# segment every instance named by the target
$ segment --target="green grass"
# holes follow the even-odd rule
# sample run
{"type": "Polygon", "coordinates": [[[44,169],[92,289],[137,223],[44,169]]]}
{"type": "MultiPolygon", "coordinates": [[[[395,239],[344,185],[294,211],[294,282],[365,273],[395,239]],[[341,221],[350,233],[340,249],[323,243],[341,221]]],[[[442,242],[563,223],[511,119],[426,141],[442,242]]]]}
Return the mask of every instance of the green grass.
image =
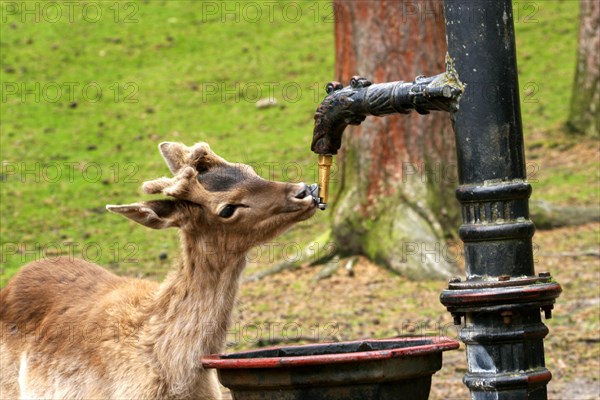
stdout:
{"type": "MultiPolygon", "coordinates": [[[[139,194],[140,182],[168,173],[155,147],[162,140],[175,140],[190,144],[200,140],[209,142],[215,151],[229,160],[254,164],[263,176],[282,180],[315,181],[315,157],[309,150],[314,111],[323,96],[325,83],[334,78],[333,24],[328,18],[331,9],[326,2],[291,2],[303,6],[300,19],[284,3],[264,12],[257,22],[255,11],[238,2],[144,1],[91,3],[102,5],[102,15],[96,23],[95,7],[84,14],[82,2],[73,9],[73,23],[66,17],[67,7],[61,2],[63,17],[56,22],[26,14],[12,14],[11,2],[2,2],[3,20],[0,31],[2,97],[0,157],[2,161],[0,201],[2,255],[0,287],[27,261],[59,254],[83,256],[125,274],[162,275],[171,260],[159,260],[160,253],[174,254],[178,243],[175,231],[149,231],[104,210],[105,204],[129,203],[150,197],[139,194]],[[268,96],[271,89],[279,106],[258,111],[255,99],[268,96]],[[220,9],[234,10],[227,16],[208,14],[201,4],[217,5],[220,9]],[[55,98],[57,84],[63,94],[55,98]],[[101,88],[102,95],[97,98],[95,88],[101,88]],[[41,93],[39,99],[26,91],[41,93]]],[[[564,122],[574,68],[578,3],[574,1],[542,1],[533,16],[538,22],[524,21],[523,13],[531,14],[531,9],[523,10],[516,24],[522,89],[527,82],[537,83],[536,103],[524,103],[522,109],[526,129],[555,129],[564,122]]],[[[285,238],[303,243],[319,235],[326,224],[326,216],[321,214],[315,219],[301,225],[285,238]]],[[[556,184],[572,184],[565,178],[556,184]]]]}
{"type": "Polygon", "coordinates": [[[513,8],[517,49],[521,107],[525,135],[533,131],[560,129],[568,117],[569,103],[576,66],[577,38],[579,22],[579,0],[563,0],[561,1],[513,1],[513,8]]]}
{"type": "Polygon", "coordinates": [[[523,129],[526,143],[528,177],[534,189],[533,198],[561,204],[579,203],[596,206],[600,200],[599,184],[600,180],[600,162],[597,155],[583,154],[582,147],[591,146],[596,150],[600,149],[598,141],[569,135],[564,125],[569,116],[571,93],[576,67],[577,44],[579,21],[579,0],[559,0],[555,1],[514,1],[514,11],[523,129]],[[578,141],[585,141],[584,146],[577,146],[578,141]],[[582,154],[579,159],[572,154],[582,154]],[[558,152],[564,156],[557,157],[558,152]]]}
{"type": "MultiPolygon", "coordinates": [[[[322,23],[306,2],[301,19],[276,6],[256,24],[250,9],[239,9],[247,18],[222,18],[204,12],[200,2],[173,1],[161,2],[120,3],[117,21],[113,2],[102,3],[102,16],[97,23],[84,20],[96,18],[94,13],[84,15],[82,6],[75,6],[73,24],[66,16],[56,23],[43,20],[35,24],[33,15],[6,15],[0,31],[2,59],[0,75],[3,85],[1,152],[4,173],[1,192],[2,284],[26,261],[58,253],[82,255],[126,273],[162,274],[165,266],[157,260],[160,253],[174,254],[178,242],[175,231],[150,231],[104,211],[104,205],[134,202],[143,198],[138,189],[142,181],[163,175],[168,172],[156,148],[158,141],[175,140],[189,144],[207,140],[215,151],[229,160],[250,163],[265,177],[314,181],[314,157],[308,150],[312,131],[312,117],[327,81],[332,79],[334,58],[331,23],[322,23]],[[271,94],[278,100],[278,107],[258,111],[254,102],[271,94]],[[13,84],[28,91],[39,84],[40,100],[23,92],[12,94],[13,84]],[[134,262],[124,262],[124,255],[131,255],[146,266],[143,270],[134,262]],[[63,91],[57,102],[53,100],[57,84],[63,91]],[[96,101],[95,87],[101,87],[102,97],[96,101]],[[88,96],[82,89],[91,84],[88,96]],[[70,91],[70,82],[79,85],[70,91]],[[23,245],[21,254],[14,249],[23,245]]],[[[226,6],[233,11],[237,1],[226,6]]],[[[4,13],[9,4],[2,3],[4,13]]]]}

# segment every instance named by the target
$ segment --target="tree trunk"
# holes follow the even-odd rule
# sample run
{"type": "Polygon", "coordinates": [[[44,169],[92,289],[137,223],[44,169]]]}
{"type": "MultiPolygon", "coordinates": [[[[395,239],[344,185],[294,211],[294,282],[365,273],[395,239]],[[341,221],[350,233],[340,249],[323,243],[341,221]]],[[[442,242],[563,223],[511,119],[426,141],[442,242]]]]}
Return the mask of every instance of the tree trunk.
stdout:
{"type": "MultiPolygon", "coordinates": [[[[413,279],[446,277],[457,272],[453,257],[446,244],[446,240],[459,224],[459,209],[454,194],[457,183],[455,146],[449,114],[438,112],[423,116],[417,114],[388,116],[383,118],[369,117],[359,126],[351,126],[346,129],[338,162],[340,189],[331,202],[333,215],[332,235],[340,255],[364,254],[374,261],[413,279]]],[[[375,83],[399,80],[411,81],[418,75],[433,75],[445,71],[444,61],[446,48],[442,1],[335,1],[334,3],[335,11],[336,78],[346,86],[353,75],[361,75],[375,83]]]]}
{"type": "Polygon", "coordinates": [[[592,136],[600,136],[600,92],[599,88],[600,82],[600,3],[596,0],[581,0],[580,13],[579,46],[576,71],[572,94],[570,113],[568,124],[572,131],[592,136]]]}

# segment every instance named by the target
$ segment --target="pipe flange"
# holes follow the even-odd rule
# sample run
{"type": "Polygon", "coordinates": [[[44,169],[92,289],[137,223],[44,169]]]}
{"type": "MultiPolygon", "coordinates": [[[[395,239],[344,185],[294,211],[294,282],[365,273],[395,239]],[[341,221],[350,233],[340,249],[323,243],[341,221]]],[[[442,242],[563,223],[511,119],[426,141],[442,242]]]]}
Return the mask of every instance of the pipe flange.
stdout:
{"type": "Polygon", "coordinates": [[[443,291],[440,297],[441,302],[454,317],[455,323],[460,323],[460,319],[465,313],[476,312],[502,312],[528,308],[541,308],[545,313],[546,319],[551,318],[551,312],[556,299],[562,291],[561,285],[554,281],[549,273],[543,273],[538,276],[530,277],[512,277],[505,275],[496,278],[480,279],[471,279],[464,282],[457,278],[452,278],[449,282],[448,289],[443,291]]]}

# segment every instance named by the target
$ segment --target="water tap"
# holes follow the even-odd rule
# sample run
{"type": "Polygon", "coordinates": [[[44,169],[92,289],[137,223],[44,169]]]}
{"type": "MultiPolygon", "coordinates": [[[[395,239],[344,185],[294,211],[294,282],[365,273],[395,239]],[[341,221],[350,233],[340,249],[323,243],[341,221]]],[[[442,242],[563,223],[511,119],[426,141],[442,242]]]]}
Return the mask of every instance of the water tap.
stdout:
{"type": "Polygon", "coordinates": [[[307,187],[313,199],[313,201],[319,209],[324,210],[326,209],[328,201],[330,174],[330,170],[332,163],[332,155],[318,155],[318,182],[307,187]]]}
{"type": "Polygon", "coordinates": [[[369,116],[383,116],[396,113],[407,114],[412,110],[425,115],[431,111],[442,111],[453,112],[458,110],[459,99],[464,91],[464,85],[459,80],[451,58],[446,56],[446,72],[430,77],[418,76],[411,82],[398,81],[375,84],[360,76],[353,76],[349,85],[345,87],[340,82],[329,82],[326,87],[327,95],[317,109],[314,116],[315,121],[311,146],[311,150],[318,154],[318,192],[312,196],[320,209],[325,210],[328,200],[330,170],[332,163],[332,156],[336,154],[341,147],[342,135],[347,125],[358,125],[369,116]]]}

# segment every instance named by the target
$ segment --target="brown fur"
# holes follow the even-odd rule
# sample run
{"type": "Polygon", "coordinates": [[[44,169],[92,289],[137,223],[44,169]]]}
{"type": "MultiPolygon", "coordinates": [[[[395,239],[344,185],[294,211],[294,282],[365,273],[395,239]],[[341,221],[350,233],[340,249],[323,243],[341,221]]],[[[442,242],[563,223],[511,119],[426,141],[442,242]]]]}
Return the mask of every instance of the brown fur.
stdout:
{"type": "Polygon", "coordinates": [[[231,164],[214,154],[206,144],[201,143],[189,148],[177,143],[161,143],[159,148],[175,177],[158,179],[144,184],[145,191],[170,195],[174,200],[157,200],[123,206],[107,206],[110,210],[151,228],[180,228],[182,247],[181,260],[162,283],[119,277],[94,264],[81,260],[65,258],[37,261],[24,266],[0,293],[0,398],[61,398],[78,399],[135,398],[220,399],[220,393],[215,373],[201,369],[201,355],[222,351],[231,311],[235,301],[239,278],[244,267],[246,254],[252,247],[272,238],[295,223],[310,217],[315,208],[303,185],[264,181],[247,166],[231,164]],[[202,175],[217,168],[238,179],[228,183],[225,191],[212,191],[202,186],[202,175]],[[225,204],[241,205],[230,218],[219,218],[218,214],[225,204]]]}

